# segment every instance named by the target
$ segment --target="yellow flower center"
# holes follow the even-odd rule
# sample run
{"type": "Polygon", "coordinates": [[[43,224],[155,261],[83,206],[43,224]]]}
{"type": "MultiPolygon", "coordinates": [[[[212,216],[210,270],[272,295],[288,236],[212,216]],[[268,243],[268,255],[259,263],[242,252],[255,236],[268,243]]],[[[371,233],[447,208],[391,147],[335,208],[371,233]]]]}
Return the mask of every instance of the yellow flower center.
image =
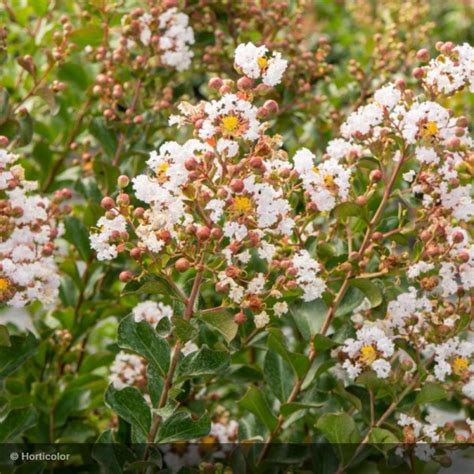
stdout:
{"type": "Polygon", "coordinates": [[[456,357],[452,363],[453,371],[456,375],[461,375],[468,369],[469,363],[467,359],[463,357],[456,357]]]}
{"type": "Polygon", "coordinates": [[[423,134],[424,136],[433,137],[437,135],[438,131],[439,131],[438,126],[435,122],[431,121],[426,123],[423,127],[423,134]]]}
{"type": "Polygon", "coordinates": [[[9,290],[10,286],[10,282],[8,279],[4,278],[0,278],[0,293],[3,293],[9,290]]]}
{"type": "Polygon", "coordinates": [[[229,115],[222,118],[222,128],[224,132],[230,134],[236,131],[239,125],[239,121],[238,117],[231,115],[229,115]]]}
{"type": "Polygon", "coordinates": [[[365,365],[369,365],[373,363],[376,359],[377,358],[377,354],[375,350],[372,346],[368,345],[361,347],[361,357],[360,355],[361,362],[365,364],[365,365]]]}
{"type": "Polygon", "coordinates": [[[265,70],[268,65],[268,61],[264,56],[257,58],[257,62],[260,68],[260,69],[265,70]]]}
{"type": "Polygon", "coordinates": [[[251,199],[247,197],[243,196],[237,196],[234,201],[233,206],[234,211],[238,214],[240,214],[240,215],[249,213],[252,210],[253,206],[251,199]]]}
{"type": "Polygon", "coordinates": [[[166,180],[167,176],[166,177],[167,170],[168,170],[170,166],[169,163],[165,162],[163,163],[162,163],[156,168],[155,173],[161,182],[162,181],[166,180]]]}
{"type": "Polygon", "coordinates": [[[327,176],[324,176],[324,182],[327,187],[330,188],[334,187],[334,180],[333,176],[329,175],[325,175],[327,176]]]}

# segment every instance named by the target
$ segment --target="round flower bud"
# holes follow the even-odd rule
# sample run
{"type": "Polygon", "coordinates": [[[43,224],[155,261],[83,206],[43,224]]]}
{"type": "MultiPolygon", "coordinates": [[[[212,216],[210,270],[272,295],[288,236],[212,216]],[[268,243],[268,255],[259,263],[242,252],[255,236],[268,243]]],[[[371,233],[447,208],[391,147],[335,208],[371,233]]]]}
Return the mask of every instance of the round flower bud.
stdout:
{"type": "Polygon", "coordinates": [[[219,90],[223,85],[223,82],[221,78],[217,77],[214,77],[210,79],[208,83],[208,87],[215,90],[219,90]]]}
{"type": "Polygon", "coordinates": [[[463,242],[464,238],[464,234],[463,233],[459,231],[455,231],[452,235],[452,238],[453,242],[458,243],[459,243],[463,242]]]}
{"type": "Polygon", "coordinates": [[[183,272],[187,271],[190,267],[190,262],[185,258],[180,258],[176,261],[175,266],[176,270],[179,272],[183,272]]]}
{"type": "Polygon", "coordinates": [[[214,227],[211,231],[211,237],[215,239],[219,239],[222,237],[223,233],[221,228],[219,227],[214,227]]]}
{"type": "Polygon", "coordinates": [[[417,59],[424,62],[428,62],[430,58],[430,56],[429,51],[425,48],[423,48],[419,50],[416,55],[417,59]]]}
{"type": "Polygon", "coordinates": [[[107,196],[108,197],[104,197],[101,201],[101,207],[106,210],[110,210],[114,208],[115,206],[115,202],[112,198],[107,196]]]}
{"type": "Polygon", "coordinates": [[[422,68],[418,67],[414,69],[412,73],[414,78],[415,78],[419,80],[423,78],[424,76],[424,71],[422,68]]]}
{"type": "Polygon", "coordinates": [[[371,171],[369,177],[372,182],[378,182],[382,179],[383,175],[381,171],[381,170],[376,169],[371,171]]]}
{"type": "Polygon", "coordinates": [[[119,275],[119,279],[122,283],[126,283],[131,281],[133,279],[133,275],[131,272],[127,271],[122,271],[119,275]]]}
{"type": "Polygon", "coordinates": [[[136,247],[134,247],[134,248],[130,250],[130,256],[135,259],[138,260],[140,259],[142,254],[142,250],[140,248],[136,247]]]}
{"type": "Polygon", "coordinates": [[[134,217],[136,218],[140,218],[144,215],[145,211],[145,209],[141,207],[137,207],[139,208],[135,208],[135,210],[133,212],[134,217]]]}
{"type": "Polygon", "coordinates": [[[463,116],[462,116],[458,118],[457,117],[456,124],[459,127],[465,128],[469,125],[469,121],[467,117],[463,116]]]}
{"type": "Polygon", "coordinates": [[[130,202],[130,199],[127,193],[121,193],[117,198],[117,203],[122,206],[128,206],[130,202]]]}
{"type": "Polygon", "coordinates": [[[274,100],[268,100],[264,103],[263,108],[264,108],[270,113],[274,113],[278,112],[279,108],[278,103],[274,100]]]}
{"type": "Polygon", "coordinates": [[[221,294],[223,294],[227,293],[229,289],[229,285],[226,283],[222,282],[218,282],[215,287],[217,292],[221,294]]]}
{"type": "Polygon", "coordinates": [[[245,323],[247,319],[245,314],[242,311],[234,315],[234,322],[239,325],[241,325],[245,323]]]}
{"type": "Polygon", "coordinates": [[[9,144],[9,140],[8,137],[1,135],[0,136],[0,145],[1,147],[5,147],[9,144]]]}
{"type": "Polygon", "coordinates": [[[367,204],[368,200],[369,199],[365,196],[361,195],[356,198],[356,204],[358,204],[360,206],[365,206],[367,204]]]}
{"type": "Polygon", "coordinates": [[[255,156],[251,158],[249,163],[251,167],[257,169],[261,169],[263,165],[263,162],[261,158],[256,156],[255,156]]]}
{"type": "Polygon", "coordinates": [[[127,187],[130,181],[128,177],[126,175],[122,175],[118,177],[117,182],[117,183],[120,188],[124,188],[127,187]]]}
{"type": "Polygon", "coordinates": [[[375,241],[379,241],[383,239],[383,234],[380,232],[374,232],[372,235],[372,239],[375,241]]]}
{"type": "Polygon", "coordinates": [[[230,186],[233,192],[239,193],[243,191],[244,187],[244,184],[243,180],[239,179],[234,179],[230,181],[230,186]]]}
{"type": "Polygon", "coordinates": [[[171,240],[171,232],[166,229],[161,229],[156,232],[157,239],[164,241],[165,243],[169,243],[171,240]]]}
{"type": "Polygon", "coordinates": [[[247,90],[252,88],[254,84],[254,81],[251,79],[245,76],[238,79],[237,84],[237,88],[240,90],[247,90]]]}
{"type": "Polygon", "coordinates": [[[449,149],[455,149],[459,147],[461,143],[461,142],[459,138],[455,136],[456,137],[451,137],[447,140],[446,144],[449,149]]]}
{"type": "Polygon", "coordinates": [[[208,239],[209,239],[211,231],[210,231],[209,227],[205,226],[201,226],[197,231],[196,234],[199,240],[204,241],[208,239]]]}
{"type": "Polygon", "coordinates": [[[189,158],[187,159],[186,159],[184,164],[187,171],[192,171],[196,169],[198,165],[198,162],[193,158],[189,158]]]}
{"type": "Polygon", "coordinates": [[[429,241],[432,237],[432,233],[430,231],[426,230],[423,230],[420,235],[420,239],[424,242],[425,242],[429,241]]]}
{"type": "Polygon", "coordinates": [[[470,256],[468,252],[466,251],[462,251],[458,253],[458,258],[461,262],[466,263],[470,260],[470,256]]]}

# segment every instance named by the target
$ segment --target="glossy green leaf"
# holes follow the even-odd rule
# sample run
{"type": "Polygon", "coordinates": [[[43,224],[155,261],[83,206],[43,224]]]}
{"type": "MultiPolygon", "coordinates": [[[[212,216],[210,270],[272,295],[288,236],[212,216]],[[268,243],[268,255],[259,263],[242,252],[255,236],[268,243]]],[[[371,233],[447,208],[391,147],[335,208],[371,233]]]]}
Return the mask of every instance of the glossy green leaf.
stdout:
{"type": "Polygon", "coordinates": [[[0,423],[0,443],[14,442],[22,433],[36,424],[37,414],[33,408],[29,407],[27,408],[23,408],[10,411],[6,418],[0,423]]]}
{"type": "Polygon", "coordinates": [[[446,399],[448,398],[448,393],[444,387],[441,384],[434,382],[430,383],[425,383],[417,394],[416,401],[419,404],[430,403],[446,399]]]}
{"type": "Polygon", "coordinates": [[[269,350],[266,354],[263,368],[264,378],[267,385],[272,392],[281,402],[285,402],[288,398],[295,382],[295,378],[294,373],[291,368],[283,358],[273,351],[269,350]]]}
{"type": "Polygon", "coordinates": [[[218,331],[225,339],[229,343],[234,339],[237,333],[238,329],[238,325],[234,321],[234,319],[232,315],[225,313],[210,313],[204,315],[200,318],[209,326],[218,331]]]}
{"type": "Polygon", "coordinates": [[[350,285],[357,288],[362,291],[367,298],[370,302],[372,308],[379,306],[383,300],[383,296],[380,287],[370,280],[368,279],[354,279],[350,281],[350,285]]]}
{"type": "Polygon", "coordinates": [[[179,365],[178,370],[179,377],[182,379],[200,376],[215,375],[215,374],[223,371],[229,367],[230,361],[230,355],[225,351],[217,351],[209,349],[208,347],[204,345],[199,350],[188,355],[182,359],[179,365]]]}
{"type": "Polygon", "coordinates": [[[309,341],[321,328],[327,312],[327,307],[322,299],[318,299],[311,302],[302,303],[293,305],[290,308],[290,312],[300,332],[305,339],[309,341]]]}
{"type": "Polygon", "coordinates": [[[119,416],[129,423],[145,438],[150,429],[151,421],[151,417],[150,408],[140,392],[135,387],[127,387],[121,390],[117,390],[110,384],[105,395],[105,400],[108,406],[114,410],[119,416]]]}
{"type": "Polygon", "coordinates": [[[10,337],[10,346],[0,346],[0,379],[9,375],[15,371],[29,358],[37,351],[38,345],[38,340],[29,332],[26,337],[14,335],[10,337]]]}
{"type": "Polygon", "coordinates": [[[190,413],[184,411],[180,411],[175,413],[163,421],[158,432],[157,440],[161,443],[170,443],[189,440],[205,436],[209,433],[211,426],[211,421],[207,415],[203,415],[200,419],[193,419],[190,413]]]}
{"type": "Polygon", "coordinates": [[[132,316],[128,316],[121,321],[118,331],[118,343],[121,348],[131,350],[141,355],[156,367],[162,376],[166,376],[170,362],[170,349],[168,343],[164,338],[160,337],[157,333],[147,322],[143,321],[136,323],[132,316]]]}
{"type": "Polygon", "coordinates": [[[270,409],[267,402],[264,397],[262,391],[251,385],[239,403],[240,406],[254,414],[270,431],[274,429],[277,423],[277,419],[273,414],[270,409]]]}

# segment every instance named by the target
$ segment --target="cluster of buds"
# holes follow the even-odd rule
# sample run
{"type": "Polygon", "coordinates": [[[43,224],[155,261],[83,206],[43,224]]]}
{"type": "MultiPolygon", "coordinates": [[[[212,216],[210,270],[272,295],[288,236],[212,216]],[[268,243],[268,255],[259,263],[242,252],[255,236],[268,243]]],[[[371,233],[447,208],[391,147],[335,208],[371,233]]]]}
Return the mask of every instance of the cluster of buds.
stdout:
{"type": "Polygon", "coordinates": [[[34,300],[39,300],[45,304],[52,304],[56,299],[60,282],[57,268],[54,258],[56,248],[55,241],[63,232],[61,217],[70,211],[69,206],[61,204],[72,195],[67,189],[56,192],[52,201],[35,193],[37,182],[26,180],[23,167],[17,163],[19,157],[3,149],[0,152],[0,302],[13,306],[20,307],[34,300]]]}
{"type": "Polygon", "coordinates": [[[293,4],[284,1],[268,2],[235,2],[228,5],[228,23],[224,26],[233,32],[232,36],[223,31],[216,14],[218,6],[214,0],[202,0],[197,8],[190,6],[186,9],[197,33],[205,32],[214,35],[214,41],[204,47],[203,51],[196,51],[196,55],[202,53],[202,62],[207,71],[226,71],[228,61],[226,53],[229,47],[229,40],[233,37],[238,39],[242,32],[242,39],[246,38],[245,32],[252,29],[263,33],[260,42],[270,49],[280,51],[290,62],[282,81],[285,86],[296,87],[296,93],[291,103],[286,106],[289,110],[318,109],[325,98],[318,91],[318,83],[328,77],[333,67],[326,61],[331,49],[328,38],[321,36],[316,43],[308,41],[314,30],[314,25],[311,20],[313,16],[310,5],[304,5],[300,2],[293,4]]]}
{"type": "MultiPolygon", "coordinates": [[[[219,98],[193,106],[187,102],[179,105],[181,115],[170,117],[170,123],[181,126],[192,125],[195,137],[181,145],[175,142],[165,142],[158,152],[152,152],[148,161],[149,172],[134,178],[132,182],[135,198],[147,204],[146,208],[134,205],[133,197],[125,191],[130,182],[126,176],[118,178],[122,190],[116,198],[107,197],[101,202],[107,214],[98,221],[98,230],[91,235],[91,244],[101,261],[113,258],[126,251],[140,266],[140,275],[146,274],[152,261],[155,272],[157,261],[165,262],[159,270],[167,274],[174,271],[181,273],[193,269],[204,271],[222,299],[221,304],[236,312],[236,322],[244,323],[251,314],[258,329],[267,326],[271,316],[280,316],[288,311],[287,297],[299,296],[306,302],[321,297],[326,287],[323,277],[324,270],[305,248],[305,242],[315,231],[312,222],[318,213],[332,209],[338,200],[347,197],[346,187],[350,173],[340,161],[329,158],[320,164],[308,150],[300,152],[293,163],[282,148],[281,136],[270,136],[265,133],[268,125],[262,121],[278,111],[278,103],[269,99],[259,106],[255,105],[264,91],[281,80],[287,62],[277,53],[269,54],[266,49],[247,44],[237,48],[235,60],[237,69],[247,74],[236,82],[214,78],[210,80],[210,88],[218,92],[219,98]],[[301,212],[296,209],[300,204],[312,199],[314,203],[301,212]],[[256,259],[261,263],[256,271],[251,262],[256,259]],[[295,199],[293,204],[287,198],[293,194],[295,199]]],[[[124,283],[136,277],[126,269],[119,277],[124,283]]]]}

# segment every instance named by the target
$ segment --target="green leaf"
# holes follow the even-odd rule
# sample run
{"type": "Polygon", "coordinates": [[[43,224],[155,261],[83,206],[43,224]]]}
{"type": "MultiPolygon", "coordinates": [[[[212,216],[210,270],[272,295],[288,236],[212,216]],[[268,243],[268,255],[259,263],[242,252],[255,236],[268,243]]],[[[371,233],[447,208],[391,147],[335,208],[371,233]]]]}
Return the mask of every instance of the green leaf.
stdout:
{"type": "Polygon", "coordinates": [[[16,409],[11,411],[6,418],[0,424],[0,443],[12,442],[25,431],[36,424],[37,414],[35,410],[31,407],[16,409]]]}
{"type": "Polygon", "coordinates": [[[207,435],[211,428],[211,420],[207,415],[203,415],[200,419],[194,421],[189,412],[184,411],[180,411],[175,413],[163,421],[158,432],[158,441],[161,443],[167,443],[180,442],[202,437],[207,435]]]}
{"type": "Polygon", "coordinates": [[[333,444],[356,443],[360,441],[361,437],[354,420],[351,416],[345,413],[324,413],[318,420],[315,427],[322,432],[329,442],[333,444]]]}
{"type": "Polygon", "coordinates": [[[290,307],[290,311],[297,326],[299,331],[305,339],[309,341],[313,336],[319,332],[327,312],[327,307],[322,299],[318,299],[311,302],[297,304],[290,307]]]}
{"type": "Polygon", "coordinates": [[[271,431],[276,428],[277,420],[271,411],[262,393],[262,391],[253,386],[250,386],[243,398],[239,402],[240,406],[245,409],[248,410],[252,413],[271,431]]]}
{"type": "Polygon", "coordinates": [[[343,298],[341,303],[336,311],[336,317],[341,317],[346,315],[350,313],[361,304],[364,299],[364,295],[359,289],[350,286],[346,292],[343,298]]]}
{"type": "Polygon", "coordinates": [[[322,403],[309,403],[293,402],[291,403],[285,403],[281,405],[280,411],[283,416],[287,417],[298,411],[305,410],[313,408],[319,408],[325,405],[322,403]]]}
{"type": "Polygon", "coordinates": [[[178,374],[181,379],[202,376],[213,375],[228,368],[230,364],[230,355],[224,351],[215,351],[210,349],[204,345],[200,350],[192,353],[182,359],[178,368],[178,374]]]}
{"type": "Polygon", "coordinates": [[[33,135],[33,121],[29,113],[26,113],[21,115],[18,119],[19,131],[19,135],[18,144],[21,146],[25,146],[31,142],[33,135]]]}
{"type": "Polygon", "coordinates": [[[102,42],[103,36],[104,34],[103,29],[99,26],[92,25],[90,26],[84,27],[73,30],[70,36],[71,41],[77,45],[83,48],[89,45],[94,47],[95,46],[99,46],[102,42]]]}
{"type": "Polygon", "coordinates": [[[208,325],[212,328],[217,330],[225,339],[228,344],[235,338],[238,330],[238,325],[236,324],[232,315],[225,313],[210,313],[204,315],[200,318],[208,325]]]}
{"type": "Polygon", "coordinates": [[[9,336],[8,328],[4,325],[0,325],[0,346],[1,346],[11,347],[10,334],[9,336]]]}
{"type": "Polygon", "coordinates": [[[91,403],[91,390],[81,388],[67,389],[61,396],[55,408],[54,414],[55,416],[55,426],[61,426],[66,423],[67,420],[70,415],[87,409],[91,403]]]}
{"type": "Polygon", "coordinates": [[[323,352],[334,347],[338,346],[339,344],[330,338],[326,336],[324,336],[320,334],[316,334],[314,337],[313,342],[313,346],[316,352],[323,352]]]}
{"type": "Polygon", "coordinates": [[[350,285],[355,287],[362,291],[367,298],[370,302],[372,308],[379,306],[383,302],[383,297],[381,289],[374,283],[368,279],[355,279],[350,281],[350,285]]]}
{"type": "Polygon", "coordinates": [[[148,392],[150,396],[153,406],[157,407],[161,396],[164,385],[164,381],[155,366],[150,363],[147,368],[147,382],[148,392]]]}
{"type": "Polygon", "coordinates": [[[293,387],[295,380],[294,372],[284,359],[270,349],[266,354],[263,369],[265,382],[272,392],[279,400],[283,402],[287,400],[293,387]]]}
{"type": "Polygon", "coordinates": [[[81,221],[75,217],[69,217],[64,220],[65,228],[65,233],[64,238],[69,242],[73,244],[77,250],[82,260],[86,261],[90,258],[91,250],[89,240],[89,233],[87,229],[81,221]]]}
{"type": "Polygon", "coordinates": [[[271,327],[268,331],[270,335],[267,341],[268,347],[280,355],[290,366],[294,371],[297,377],[300,378],[304,377],[307,371],[309,363],[307,357],[302,354],[292,353],[286,347],[284,343],[284,337],[280,330],[271,327]]]}
{"type": "Polygon", "coordinates": [[[174,328],[174,333],[182,342],[186,342],[190,340],[195,336],[196,332],[196,328],[188,321],[181,317],[175,315],[171,318],[174,328]]]}
{"type": "Polygon", "coordinates": [[[56,96],[52,90],[49,87],[45,86],[37,89],[35,95],[41,98],[45,102],[48,107],[49,113],[54,116],[59,112],[59,105],[57,99],[56,101],[56,96]]]}
{"type": "Polygon", "coordinates": [[[398,438],[391,432],[385,429],[379,428],[375,428],[370,432],[369,439],[369,443],[376,444],[389,444],[394,445],[399,443],[398,438]]]}
{"type": "Polygon", "coordinates": [[[37,351],[38,345],[38,341],[30,331],[26,337],[18,336],[10,336],[10,346],[0,346],[0,379],[9,375],[15,371],[29,358],[37,351]]]}
{"type": "Polygon", "coordinates": [[[324,413],[318,420],[315,427],[320,430],[337,451],[341,460],[350,460],[354,452],[357,447],[356,443],[361,442],[361,436],[353,418],[349,415],[345,413],[324,413]]]}
{"type": "Polygon", "coordinates": [[[352,216],[363,218],[364,209],[360,206],[354,203],[349,202],[345,202],[338,205],[334,208],[334,214],[338,220],[342,220],[352,216]]]}
{"type": "Polygon", "coordinates": [[[48,11],[49,0],[29,0],[29,2],[28,2],[32,7],[36,15],[40,16],[44,16],[48,11]]]}
{"type": "Polygon", "coordinates": [[[102,146],[107,155],[111,158],[114,156],[117,145],[117,140],[116,136],[113,131],[107,128],[104,121],[97,118],[92,120],[89,129],[90,133],[93,135],[102,146]]]}
{"type": "Polygon", "coordinates": [[[10,109],[9,104],[9,94],[7,90],[8,89],[3,88],[1,89],[0,90],[0,125],[3,125],[7,120],[9,116],[10,109]]]}
{"type": "Polygon", "coordinates": [[[155,365],[159,372],[163,377],[167,374],[170,362],[170,349],[168,343],[162,338],[158,336],[156,332],[147,322],[143,321],[136,323],[131,315],[123,319],[120,324],[118,330],[118,344],[121,348],[131,350],[141,355],[151,363],[155,365]]]}
{"type": "Polygon", "coordinates": [[[127,387],[121,390],[117,390],[110,384],[105,395],[105,400],[108,406],[114,410],[119,416],[129,423],[145,437],[146,437],[150,429],[151,421],[151,415],[149,407],[141,394],[135,387],[127,387]]]}
{"type": "Polygon", "coordinates": [[[431,403],[436,401],[443,400],[448,398],[448,393],[444,387],[441,384],[432,382],[434,383],[427,383],[423,385],[423,386],[417,395],[416,399],[416,403],[420,404],[427,403],[431,403]]]}

